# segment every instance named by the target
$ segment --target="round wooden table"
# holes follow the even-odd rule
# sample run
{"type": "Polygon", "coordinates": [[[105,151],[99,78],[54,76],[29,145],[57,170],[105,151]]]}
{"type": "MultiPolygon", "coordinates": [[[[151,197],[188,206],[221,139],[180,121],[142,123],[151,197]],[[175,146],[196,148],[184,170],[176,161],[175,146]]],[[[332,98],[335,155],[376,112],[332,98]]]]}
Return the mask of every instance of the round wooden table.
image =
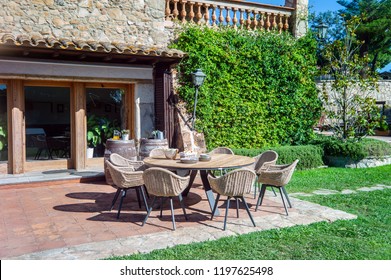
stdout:
{"type": "MultiPolygon", "coordinates": [[[[208,170],[212,170],[231,169],[244,167],[252,165],[255,161],[254,158],[243,156],[228,154],[213,154],[210,161],[199,161],[195,163],[182,163],[179,158],[174,160],[163,157],[159,157],[155,158],[148,157],[143,160],[146,165],[150,167],[158,167],[165,168],[170,170],[183,171],[191,171],[191,177],[189,185],[186,189],[183,194],[185,196],[187,195],[193,183],[198,171],[200,172],[200,175],[204,188],[210,207],[212,211],[215,203],[215,199],[208,180],[208,170]]],[[[215,215],[219,215],[217,208],[215,215]]]]}

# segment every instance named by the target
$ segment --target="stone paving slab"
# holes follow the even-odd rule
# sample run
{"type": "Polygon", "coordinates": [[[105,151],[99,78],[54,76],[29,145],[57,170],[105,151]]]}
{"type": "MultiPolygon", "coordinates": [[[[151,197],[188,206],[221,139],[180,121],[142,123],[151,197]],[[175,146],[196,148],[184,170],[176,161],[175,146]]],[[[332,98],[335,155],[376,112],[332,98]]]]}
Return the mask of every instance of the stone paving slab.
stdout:
{"type": "MultiPolygon", "coordinates": [[[[253,217],[257,226],[253,227],[249,218],[231,219],[228,220],[226,232],[222,230],[223,222],[221,221],[198,225],[193,227],[183,227],[179,228],[175,231],[166,231],[155,233],[139,235],[99,242],[88,243],[70,247],[65,247],[27,254],[9,259],[30,260],[46,260],[50,259],[65,260],[90,260],[107,258],[111,256],[117,256],[138,253],[146,253],[156,249],[162,249],[181,244],[186,244],[217,239],[229,236],[235,236],[252,232],[272,229],[277,228],[284,228],[299,225],[307,225],[313,223],[324,221],[331,222],[338,220],[347,220],[356,219],[357,216],[338,210],[333,209],[313,203],[300,200],[296,198],[291,198],[295,211],[291,211],[288,217],[280,214],[257,217],[253,217]]],[[[269,199],[279,201],[280,197],[272,197],[269,199]]]]}

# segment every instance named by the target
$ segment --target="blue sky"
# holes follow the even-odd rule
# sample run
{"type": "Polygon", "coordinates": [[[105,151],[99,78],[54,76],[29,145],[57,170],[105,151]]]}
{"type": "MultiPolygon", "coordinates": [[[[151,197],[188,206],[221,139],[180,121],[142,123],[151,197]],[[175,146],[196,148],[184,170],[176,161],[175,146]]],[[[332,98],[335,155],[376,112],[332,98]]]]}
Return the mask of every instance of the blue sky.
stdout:
{"type": "MultiPolygon", "coordinates": [[[[328,11],[336,11],[342,8],[343,7],[339,5],[336,0],[309,0],[309,7],[311,11],[315,11],[316,13],[328,11]]],[[[249,0],[246,2],[257,2],[267,4],[277,5],[282,6],[285,4],[285,0],[249,0]]],[[[391,63],[384,68],[380,70],[380,72],[385,71],[391,71],[391,63]]]]}

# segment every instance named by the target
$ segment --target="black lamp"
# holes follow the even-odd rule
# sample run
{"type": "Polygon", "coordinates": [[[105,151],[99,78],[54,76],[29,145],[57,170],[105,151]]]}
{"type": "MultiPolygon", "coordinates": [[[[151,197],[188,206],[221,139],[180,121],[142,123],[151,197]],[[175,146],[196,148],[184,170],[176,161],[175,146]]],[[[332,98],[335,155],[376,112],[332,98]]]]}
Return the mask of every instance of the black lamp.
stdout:
{"type": "Polygon", "coordinates": [[[198,91],[199,87],[203,84],[206,77],[206,76],[202,71],[201,69],[198,69],[190,75],[192,75],[192,81],[195,88],[195,96],[193,113],[192,118],[192,130],[194,130],[195,126],[196,112],[196,108],[198,96],[198,91]]]}
{"type": "Polygon", "coordinates": [[[318,38],[322,41],[326,40],[327,30],[329,26],[321,21],[319,25],[316,26],[316,27],[318,31],[318,38]]]}

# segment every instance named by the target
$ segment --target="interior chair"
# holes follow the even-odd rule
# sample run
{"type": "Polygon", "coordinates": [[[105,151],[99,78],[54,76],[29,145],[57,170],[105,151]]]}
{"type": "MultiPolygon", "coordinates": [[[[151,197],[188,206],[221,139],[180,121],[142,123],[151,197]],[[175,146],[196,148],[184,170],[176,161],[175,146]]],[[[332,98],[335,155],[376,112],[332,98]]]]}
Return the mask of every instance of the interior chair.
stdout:
{"type": "Polygon", "coordinates": [[[112,186],[117,189],[117,190],[111,205],[110,212],[114,207],[114,205],[120,193],[121,194],[121,198],[119,206],[117,215],[117,219],[119,219],[122,206],[124,198],[126,195],[128,190],[132,188],[136,190],[139,206],[141,209],[140,192],[146,209],[148,212],[148,206],[145,195],[143,187],[144,183],[143,176],[143,171],[135,171],[133,167],[122,167],[116,166],[109,161],[107,161],[106,164],[111,176],[113,182],[112,186]]]}
{"type": "Polygon", "coordinates": [[[270,165],[267,169],[260,172],[258,176],[258,182],[262,185],[257,202],[257,205],[255,211],[257,211],[259,206],[262,204],[266,189],[266,187],[274,187],[279,189],[279,190],[286,214],[288,217],[288,212],[285,200],[286,199],[290,208],[292,208],[292,205],[289,199],[289,197],[285,187],[290,181],[291,179],[297,164],[300,160],[295,160],[293,163],[284,165],[270,165]]]}
{"type": "MultiPolygon", "coordinates": [[[[278,155],[275,151],[271,150],[268,150],[255,157],[254,156],[255,162],[253,168],[255,172],[258,176],[262,170],[266,170],[270,165],[275,165],[277,161],[278,157],[278,155]]],[[[259,184],[257,179],[254,185],[254,200],[256,197],[257,189],[259,188],[259,184]]],[[[275,197],[276,195],[274,188],[272,188],[272,192],[273,190],[275,197]]]]}
{"type": "Polygon", "coordinates": [[[215,204],[213,209],[211,219],[213,219],[219,200],[221,195],[227,196],[226,205],[226,209],[224,223],[224,230],[226,230],[226,224],[229,207],[231,198],[235,198],[236,202],[237,217],[239,217],[239,199],[242,201],[254,227],[256,226],[245,199],[244,195],[251,192],[253,186],[256,179],[256,175],[254,171],[249,169],[243,168],[234,170],[233,170],[222,176],[216,178],[209,175],[208,178],[211,187],[213,191],[217,193],[215,204]]]}
{"type": "Polygon", "coordinates": [[[32,142],[34,147],[37,148],[37,151],[34,158],[35,160],[39,160],[42,154],[42,152],[46,152],[46,153],[48,157],[47,159],[52,159],[51,151],[50,150],[48,144],[46,140],[46,136],[42,135],[38,135],[34,136],[31,136],[32,142]]]}
{"type": "Polygon", "coordinates": [[[173,197],[178,197],[180,203],[186,220],[188,220],[183,202],[182,193],[188,185],[190,180],[190,175],[183,177],[176,174],[166,169],[157,167],[152,167],[145,170],[143,174],[144,182],[146,188],[149,194],[151,194],[155,196],[151,205],[148,210],[147,214],[143,222],[143,226],[149,217],[152,210],[155,204],[157,198],[161,198],[160,213],[160,217],[162,217],[162,210],[163,204],[165,199],[168,198],[170,202],[171,214],[173,229],[174,231],[176,228],[175,219],[173,205],[173,197]]]}

